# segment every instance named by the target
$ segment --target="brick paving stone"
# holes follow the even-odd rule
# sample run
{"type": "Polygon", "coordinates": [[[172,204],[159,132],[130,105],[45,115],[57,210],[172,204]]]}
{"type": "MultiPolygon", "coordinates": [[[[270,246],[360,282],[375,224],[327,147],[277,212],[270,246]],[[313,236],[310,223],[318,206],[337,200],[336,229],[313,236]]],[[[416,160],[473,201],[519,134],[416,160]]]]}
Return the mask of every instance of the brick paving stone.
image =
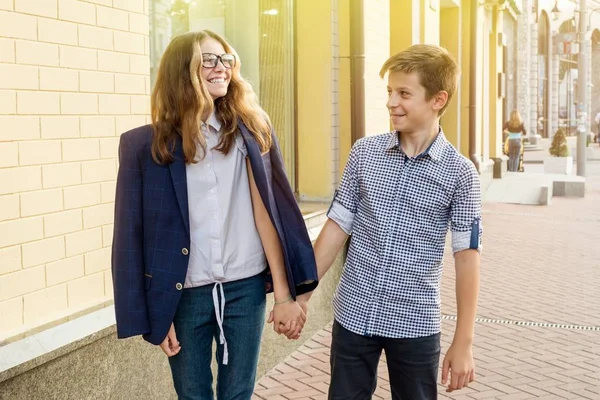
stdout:
{"type": "Polygon", "coordinates": [[[300,381],[306,384],[311,385],[317,383],[325,382],[329,383],[329,374],[322,373],[320,370],[318,375],[314,375],[308,378],[306,378],[300,379],[300,381]]]}
{"type": "Polygon", "coordinates": [[[255,391],[255,394],[265,399],[269,399],[270,400],[278,397],[277,396],[277,395],[281,395],[287,393],[292,393],[296,392],[295,390],[286,386],[280,386],[282,387],[278,387],[267,389],[260,389],[255,391]]]}
{"type": "Polygon", "coordinates": [[[312,388],[309,388],[307,389],[290,394],[286,394],[285,397],[289,399],[310,399],[311,396],[315,396],[323,393],[319,391],[312,388]]]}
{"type": "Polygon", "coordinates": [[[260,385],[262,386],[266,389],[283,386],[283,384],[275,380],[268,376],[267,376],[262,379],[261,378],[260,385]]]}
{"type": "Polygon", "coordinates": [[[313,388],[320,391],[322,393],[326,393],[328,392],[329,384],[329,380],[326,382],[322,382],[312,383],[308,384],[313,388]]]}

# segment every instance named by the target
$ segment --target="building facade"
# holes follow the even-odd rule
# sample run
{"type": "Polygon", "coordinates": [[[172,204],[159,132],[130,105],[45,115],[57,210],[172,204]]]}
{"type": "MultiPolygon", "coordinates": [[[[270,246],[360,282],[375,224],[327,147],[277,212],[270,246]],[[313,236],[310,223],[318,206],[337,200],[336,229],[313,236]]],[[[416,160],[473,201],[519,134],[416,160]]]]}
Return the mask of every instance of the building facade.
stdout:
{"type": "Polygon", "coordinates": [[[0,345],[112,304],[110,255],[119,134],[149,122],[150,95],[159,60],[171,37],[190,30],[210,29],[227,37],[241,57],[243,75],[251,82],[272,119],[281,143],[289,177],[300,202],[329,202],[338,183],[352,143],[361,137],[390,131],[386,100],[386,82],[379,77],[379,68],[389,56],[415,43],[442,44],[456,57],[461,69],[459,89],[442,121],[446,136],[462,153],[476,163],[485,186],[499,173],[502,157],[502,125],[510,109],[517,106],[533,122],[536,103],[526,101],[538,91],[521,81],[537,83],[536,66],[523,58],[523,36],[529,50],[536,48],[535,28],[522,29],[532,23],[532,12],[521,13],[520,1],[443,0],[202,0],[47,0],[41,3],[28,0],[0,0],[0,345]]]}
{"type": "MultiPolygon", "coordinates": [[[[536,134],[544,138],[552,137],[559,128],[564,129],[568,135],[576,135],[580,100],[578,93],[578,55],[583,49],[579,32],[580,11],[578,1],[562,0],[522,0],[523,11],[518,20],[519,42],[528,44],[518,48],[518,82],[519,102],[518,106],[530,135],[536,134]]],[[[588,30],[585,34],[586,49],[588,56],[588,86],[586,90],[584,124],[587,132],[597,132],[597,124],[593,121],[600,108],[600,75],[597,71],[600,66],[600,2],[589,0],[587,4],[588,10],[588,30]]]]}
{"type": "Polygon", "coordinates": [[[143,0],[50,0],[46,1],[2,0],[0,6],[0,342],[18,338],[110,304],[112,296],[110,257],[118,142],[120,133],[148,122],[150,83],[148,3],[143,0]]]}

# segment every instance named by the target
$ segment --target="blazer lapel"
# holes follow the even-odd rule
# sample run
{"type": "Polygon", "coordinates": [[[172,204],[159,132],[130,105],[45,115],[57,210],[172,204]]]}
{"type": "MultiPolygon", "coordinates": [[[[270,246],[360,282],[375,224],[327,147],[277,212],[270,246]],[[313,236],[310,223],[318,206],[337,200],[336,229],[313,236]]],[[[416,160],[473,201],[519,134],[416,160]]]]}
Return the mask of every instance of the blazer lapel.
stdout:
{"type": "Polygon", "coordinates": [[[178,135],[175,145],[173,156],[173,162],[169,166],[171,177],[181,213],[188,235],[190,234],[189,221],[189,212],[188,203],[187,182],[186,167],[182,144],[182,140],[178,135]]]}
{"type": "Polygon", "coordinates": [[[268,178],[264,161],[258,144],[252,135],[248,130],[244,124],[240,122],[238,126],[246,146],[256,185],[265,206],[268,212],[271,213],[271,203],[269,194],[271,182],[268,178]]]}
{"type": "Polygon", "coordinates": [[[240,129],[241,134],[246,146],[249,153],[253,153],[256,152],[260,153],[260,148],[259,150],[258,145],[253,137],[243,123],[240,122],[238,125],[239,131],[240,129]]]}

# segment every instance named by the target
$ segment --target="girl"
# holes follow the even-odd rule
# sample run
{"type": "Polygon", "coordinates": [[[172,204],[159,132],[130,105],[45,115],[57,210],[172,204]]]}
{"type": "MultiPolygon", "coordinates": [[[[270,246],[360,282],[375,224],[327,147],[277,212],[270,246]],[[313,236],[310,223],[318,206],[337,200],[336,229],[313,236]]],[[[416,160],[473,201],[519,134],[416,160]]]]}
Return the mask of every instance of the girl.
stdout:
{"type": "Polygon", "coordinates": [[[515,172],[520,171],[522,167],[521,165],[523,149],[522,137],[526,135],[526,131],[522,122],[519,111],[515,109],[510,114],[510,119],[504,125],[503,130],[508,131],[507,142],[507,147],[509,159],[508,164],[508,171],[515,172]]]}
{"type": "Polygon", "coordinates": [[[295,295],[314,289],[317,281],[316,268],[308,234],[284,173],[278,146],[268,117],[256,101],[251,86],[241,77],[239,59],[230,44],[211,31],[189,32],[173,39],[162,58],[152,96],[152,125],[140,127],[122,135],[119,148],[120,165],[117,182],[112,264],[118,337],[127,337],[140,334],[150,343],[158,344],[169,358],[175,388],[180,399],[209,399],[213,397],[211,367],[213,338],[217,340],[218,381],[216,394],[219,399],[251,399],[265,315],[265,289],[274,291],[274,329],[292,339],[298,338],[305,321],[305,313],[295,300],[295,295]]]}

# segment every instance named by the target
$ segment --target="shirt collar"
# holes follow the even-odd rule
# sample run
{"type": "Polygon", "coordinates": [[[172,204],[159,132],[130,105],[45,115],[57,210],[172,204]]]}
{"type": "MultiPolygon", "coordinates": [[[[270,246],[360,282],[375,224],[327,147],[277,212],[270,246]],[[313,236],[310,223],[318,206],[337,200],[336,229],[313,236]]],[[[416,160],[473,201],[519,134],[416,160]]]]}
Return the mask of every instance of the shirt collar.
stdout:
{"type": "Polygon", "coordinates": [[[215,112],[213,111],[206,122],[207,125],[211,127],[217,132],[219,132],[221,129],[221,123],[216,116],[215,112]]]}
{"type": "MultiPolygon", "coordinates": [[[[426,150],[421,154],[425,155],[429,155],[432,159],[436,161],[440,161],[447,143],[448,143],[442,129],[440,125],[439,132],[436,138],[430,145],[427,150],[426,150]]],[[[397,131],[392,131],[389,135],[389,140],[387,150],[394,148],[400,149],[400,141],[399,136],[397,131]]]]}

